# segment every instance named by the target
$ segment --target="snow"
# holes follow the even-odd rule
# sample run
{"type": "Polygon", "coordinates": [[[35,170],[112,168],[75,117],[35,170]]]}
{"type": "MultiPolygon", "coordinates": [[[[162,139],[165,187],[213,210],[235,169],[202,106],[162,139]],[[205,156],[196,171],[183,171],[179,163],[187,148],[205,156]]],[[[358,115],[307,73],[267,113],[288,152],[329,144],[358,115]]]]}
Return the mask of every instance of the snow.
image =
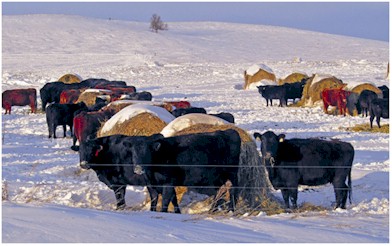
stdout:
{"type": "Polygon", "coordinates": [[[145,113],[149,113],[156,116],[168,124],[176,118],[166,110],[160,107],[156,106],[149,105],[143,104],[134,104],[126,107],[117,113],[107,121],[106,121],[101,130],[101,133],[109,132],[116,124],[119,124],[124,122],[140,114],[145,113]]]}
{"type": "MultiPolygon", "coordinates": [[[[170,30],[156,34],[149,31],[149,23],[94,19],[77,16],[55,15],[2,16],[2,90],[33,87],[39,91],[45,83],[55,81],[65,73],[75,73],[84,78],[105,78],[109,80],[122,80],[142,91],[151,91],[154,101],[188,100],[194,107],[205,107],[208,113],[228,112],[234,115],[237,126],[251,134],[268,130],[286,134],[286,138],[335,138],[352,143],[355,150],[352,173],[353,201],[346,209],[333,210],[334,194],[332,185],[312,187],[300,186],[298,197],[298,205],[310,204],[327,208],[322,211],[311,211],[286,213],[269,216],[265,214],[236,216],[231,215],[210,215],[186,203],[199,198],[189,193],[180,204],[183,214],[151,213],[146,199],[147,191],[144,187],[128,186],[126,196],[127,209],[123,211],[115,211],[115,195],[97,177],[94,171],[80,169],[78,154],[69,149],[72,144],[69,130],[66,138],[49,139],[44,113],[30,114],[28,107],[12,107],[12,115],[2,115],[2,184],[3,188],[2,219],[2,242],[56,243],[107,242],[138,243],[373,243],[389,243],[389,134],[345,131],[347,127],[370,122],[369,118],[326,115],[320,106],[299,108],[295,107],[267,107],[257,90],[242,90],[244,70],[254,64],[267,64],[279,78],[298,70],[308,74],[331,74],[347,83],[361,81],[390,86],[386,74],[389,55],[389,44],[382,42],[271,26],[208,22],[169,23],[170,30]],[[264,47],[260,53],[248,47],[264,47]]],[[[281,192],[273,190],[273,194],[281,199],[281,192]]],[[[387,124],[389,120],[381,119],[381,125],[387,124]]]]}

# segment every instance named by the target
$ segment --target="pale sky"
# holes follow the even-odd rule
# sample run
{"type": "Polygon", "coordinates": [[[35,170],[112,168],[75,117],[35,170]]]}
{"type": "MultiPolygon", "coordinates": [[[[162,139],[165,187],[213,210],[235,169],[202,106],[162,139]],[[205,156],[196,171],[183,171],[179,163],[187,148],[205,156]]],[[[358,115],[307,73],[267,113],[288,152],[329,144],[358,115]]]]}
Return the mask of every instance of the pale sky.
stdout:
{"type": "Polygon", "coordinates": [[[195,21],[213,21],[257,24],[290,27],[306,30],[385,41],[389,42],[389,1],[383,2],[2,2],[2,15],[25,14],[62,14],[79,15],[97,18],[148,22],[154,13],[158,14],[164,22],[195,21]]]}

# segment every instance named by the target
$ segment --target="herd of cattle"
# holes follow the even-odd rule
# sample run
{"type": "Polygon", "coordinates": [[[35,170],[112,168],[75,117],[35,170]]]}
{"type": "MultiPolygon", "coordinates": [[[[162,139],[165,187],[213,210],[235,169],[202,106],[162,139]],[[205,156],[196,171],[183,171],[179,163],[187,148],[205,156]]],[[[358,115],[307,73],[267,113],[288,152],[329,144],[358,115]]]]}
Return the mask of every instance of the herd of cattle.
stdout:
{"type": "MultiPolygon", "coordinates": [[[[357,110],[358,114],[366,115],[366,118],[370,114],[370,126],[372,129],[374,117],[376,120],[377,124],[380,129],[380,118],[389,119],[389,89],[386,85],[378,87],[383,93],[381,98],[373,91],[364,89],[360,94],[345,90],[343,88],[333,89],[326,88],[321,92],[321,96],[323,103],[323,108],[325,113],[329,112],[327,107],[332,106],[336,107],[339,111],[340,115],[346,115],[346,112],[353,116],[353,111],[357,110]]],[[[286,106],[289,99],[293,100],[293,104],[296,99],[301,99],[305,85],[307,81],[304,78],[302,81],[291,83],[286,83],[282,85],[265,85],[257,86],[258,90],[261,95],[267,101],[267,106],[272,105],[272,100],[275,99],[279,100],[279,106],[286,106]]]]}
{"type": "MultiPolygon", "coordinates": [[[[124,81],[110,81],[103,79],[88,79],[78,83],[68,84],[61,82],[51,82],[44,85],[40,91],[42,109],[46,114],[49,138],[56,138],[56,126],[62,126],[66,137],[66,125],[70,127],[73,138],[72,150],[79,151],[80,167],[94,170],[99,180],[107,185],[115,194],[118,209],[125,208],[125,193],[127,185],[147,186],[151,200],[150,211],[156,211],[158,194],[162,195],[162,211],[166,213],[170,202],[173,204],[175,213],[180,213],[174,186],[210,187],[200,193],[217,194],[222,187],[230,187],[228,209],[233,211],[239,198],[238,186],[240,186],[238,178],[242,153],[240,133],[233,129],[217,131],[210,133],[197,133],[178,136],[164,137],[161,133],[150,136],[133,136],[117,135],[97,137],[97,132],[102,123],[117,113],[114,109],[106,109],[107,102],[98,96],[94,105],[88,106],[83,102],[77,102],[79,94],[85,89],[107,89],[110,101],[133,98],[135,100],[151,100],[152,96],[149,92],[137,93],[135,87],[126,85],[124,81]],[[75,146],[78,140],[80,146],[75,146]]],[[[260,149],[262,155],[260,163],[264,163],[267,171],[269,180],[275,189],[281,189],[286,208],[297,207],[298,185],[318,185],[333,183],[336,200],[335,208],[345,208],[348,196],[351,202],[351,170],[354,154],[354,150],[351,144],[336,140],[329,141],[318,139],[295,139],[285,140],[283,136],[269,131],[262,134],[254,132],[254,140],[261,140],[260,149]]],[[[280,106],[287,105],[287,100],[301,98],[304,81],[280,86],[258,86],[260,94],[272,105],[272,99],[280,99],[280,106]]],[[[2,92],[2,104],[6,112],[11,113],[11,106],[19,106],[30,105],[32,113],[37,111],[36,89],[17,89],[2,92]]],[[[368,109],[372,121],[375,116],[379,125],[379,117],[389,117],[385,114],[385,99],[379,99],[371,93],[364,92],[357,98],[356,107],[366,114],[368,109]]],[[[325,110],[330,105],[345,109],[350,101],[350,95],[341,89],[322,91],[325,110]]],[[[173,106],[171,112],[176,118],[191,113],[207,114],[206,109],[193,107],[186,101],[168,102],[173,106]]],[[[230,124],[234,124],[234,117],[229,113],[214,114],[230,124]]],[[[217,198],[211,210],[217,209],[223,202],[217,198]]]]}

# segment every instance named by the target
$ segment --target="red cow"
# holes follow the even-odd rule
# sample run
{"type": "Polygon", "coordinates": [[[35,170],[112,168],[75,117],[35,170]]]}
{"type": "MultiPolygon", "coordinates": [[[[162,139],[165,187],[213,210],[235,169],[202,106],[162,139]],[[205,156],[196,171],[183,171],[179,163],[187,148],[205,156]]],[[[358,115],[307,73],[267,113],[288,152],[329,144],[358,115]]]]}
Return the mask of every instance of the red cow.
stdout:
{"type": "Polygon", "coordinates": [[[172,101],[168,102],[164,102],[167,103],[175,107],[176,108],[185,108],[183,109],[190,108],[191,106],[191,104],[187,101],[172,101]]]}
{"type": "Polygon", "coordinates": [[[10,115],[11,113],[11,106],[24,106],[28,105],[31,107],[31,111],[32,113],[36,113],[37,100],[35,99],[37,98],[36,93],[37,95],[36,89],[32,88],[27,88],[29,89],[19,89],[7,90],[2,93],[2,108],[6,109],[5,114],[7,114],[7,111],[10,115]]]}
{"type": "Polygon", "coordinates": [[[73,122],[74,131],[73,140],[73,145],[71,146],[71,150],[78,151],[79,147],[75,145],[77,140],[79,141],[79,144],[87,139],[88,136],[95,138],[98,131],[101,125],[101,123],[107,120],[113,116],[117,112],[113,109],[106,110],[102,110],[90,112],[85,111],[78,114],[74,117],[73,122]]]}
{"type": "Polygon", "coordinates": [[[322,91],[322,96],[324,107],[324,112],[327,113],[328,106],[336,106],[339,110],[339,114],[345,116],[347,109],[347,98],[351,93],[350,91],[346,91],[341,88],[337,89],[329,89],[327,88],[322,91]]]}
{"type": "Polygon", "coordinates": [[[60,104],[75,104],[78,99],[83,90],[75,89],[69,89],[62,91],[60,95],[60,104]]]}

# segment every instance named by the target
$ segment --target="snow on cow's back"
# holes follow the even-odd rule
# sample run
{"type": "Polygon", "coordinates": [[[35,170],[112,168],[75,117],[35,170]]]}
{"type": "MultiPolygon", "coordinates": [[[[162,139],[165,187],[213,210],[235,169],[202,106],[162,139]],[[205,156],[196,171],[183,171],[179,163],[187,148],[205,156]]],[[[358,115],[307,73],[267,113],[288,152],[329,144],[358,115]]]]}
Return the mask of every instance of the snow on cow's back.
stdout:
{"type": "Polygon", "coordinates": [[[102,133],[109,132],[115,125],[123,122],[136,116],[137,115],[144,113],[148,113],[152,114],[156,116],[168,124],[169,123],[175,119],[175,117],[166,110],[163,108],[156,106],[144,104],[134,104],[126,107],[121,110],[112,117],[107,121],[105,123],[101,130],[102,133]]]}
{"type": "Polygon", "coordinates": [[[169,137],[173,136],[178,132],[191,126],[198,124],[207,124],[215,126],[219,125],[232,124],[222,119],[215,116],[205,114],[195,113],[190,113],[192,114],[187,114],[179,117],[174,120],[167,125],[161,132],[161,134],[165,137],[169,137]]]}

